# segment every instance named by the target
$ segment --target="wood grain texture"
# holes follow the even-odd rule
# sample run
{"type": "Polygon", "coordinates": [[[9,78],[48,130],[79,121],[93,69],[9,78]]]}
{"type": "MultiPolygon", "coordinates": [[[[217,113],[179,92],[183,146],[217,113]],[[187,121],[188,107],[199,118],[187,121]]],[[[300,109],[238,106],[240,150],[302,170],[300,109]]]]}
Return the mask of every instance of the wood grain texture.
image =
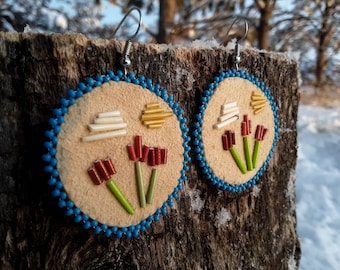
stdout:
{"type": "MultiPolygon", "coordinates": [[[[42,160],[44,135],[51,112],[69,88],[75,88],[79,81],[119,68],[119,58],[124,43],[114,40],[92,40],[80,35],[0,33],[0,175],[0,269],[292,269],[288,266],[299,262],[301,252],[296,230],[295,195],[294,191],[297,150],[297,132],[296,127],[298,104],[298,67],[296,62],[284,55],[248,49],[241,51],[241,67],[265,82],[269,87],[278,105],[280,118],[280,136],[275,153],[266,172],[257,186],[260,190],[257,197],[253,189],[237,194],[219,191],[202,177],[194,158],[184,188],[174,206],[168,213],[136,239],[125,239],[107,238],[103,235],[95,235],[76,224],[57,207],[57,201],[50,195],[51,189],[47,184],[48,176],[43,170],[42,160]],[[231,220],[225,223],[222,217],[227,210],[231,213],[231,220]]],[[[215,74],[232,66],[232,52],[224,48],[188,48],[141,44],[133,44],[131,51],[131,71],[152,78],[155,83],[159,83],[171,93],[184,109],[191,130],[197,113],[201,93],[213,79],[215,74]]]]}

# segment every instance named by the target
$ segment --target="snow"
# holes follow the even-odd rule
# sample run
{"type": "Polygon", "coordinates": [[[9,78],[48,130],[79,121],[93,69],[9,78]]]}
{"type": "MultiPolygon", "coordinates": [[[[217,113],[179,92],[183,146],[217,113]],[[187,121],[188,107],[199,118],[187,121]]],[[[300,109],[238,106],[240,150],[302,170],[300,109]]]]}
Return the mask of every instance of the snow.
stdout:
{"type": "Polygon", "coordinates": [[[192,190],[194,191],[189,191],[188,194],[191,200],[191,206],[193,211],[200,213],[204,206],[204,201],[200,198],[201,192],[200,190],[192,190]]]}
{"type": "Polygon", "coordinates": [[[301,105],[299,110],[298,133],[298,147],[297,180],[296,184],[297,200],[297,228],[301,243],[302,255],[300,266],[300,270],[316,270],[320,269],[335,270],[340,269],[340,164],[339,160],[340,154],[340,108],[328,108],[306,105],[301,105]]]}
{"type": "Polygon", "coordinates": [[[221,208],[219,212],[218,211],[215,218],[215,222],[214,225],[218,228],[219,228],[228,224],[229,220],[230,222],[232,218],[232,215],[230,211],[224,208],[221,208]]]}

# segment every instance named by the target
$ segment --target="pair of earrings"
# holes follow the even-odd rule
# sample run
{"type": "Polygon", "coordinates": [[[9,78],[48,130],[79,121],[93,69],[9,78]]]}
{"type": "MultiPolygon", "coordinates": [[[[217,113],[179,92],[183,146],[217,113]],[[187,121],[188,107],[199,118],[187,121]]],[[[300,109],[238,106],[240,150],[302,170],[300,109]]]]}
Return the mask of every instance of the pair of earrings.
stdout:
{"type": "MultiPolygon", "coordinates": [[[[67,97],[61,100],[60,107],[53,110],[54,117],[49,120],[51,128],[44,133],[48,139],[45,143],[47,151],[42,158],[48,165],[44,168],[50,175],[49,184],[55,187],[51,194],[59,199],[58,206],[65,209],[65,215],[73,216],[75,223],[81,223],[85,229],[93,228],[95,234],[103,233],[107,236],[114,234],[118,237],[135,237],[168,212],[166,207],[171,207],[186,179],[186,172],[189,168],[190,135],[183,112],[179,105],[159,84],[154,84],[151,79],[128,72],[130,64],[129,54],[132,39],[137,35],[141,22],[139,22],[137,31],[126,43],[121,61],[123,71],[110,71],[105,75],[87,79],[86,83],[79,83],[77,89],[67,91],[67,97]]],[[[243,191],[257,182],[264,171],[272,154],[278,135],[278,124],[276,106],[268,88],[256,78],[239,68],[239,47],[236,41],[235,56],[236,68],[220,73],[203,93],[200,109],[192,136],[195,147],[196,157],[205,176],[220,189],[235,192],[243,191]],[[256,126],[256,132],[251,130],[256,126]]],[[[137,10],[141,19],[141,11],[135,8],[128,11],[115,32],[133,10],[137,10]]]]}

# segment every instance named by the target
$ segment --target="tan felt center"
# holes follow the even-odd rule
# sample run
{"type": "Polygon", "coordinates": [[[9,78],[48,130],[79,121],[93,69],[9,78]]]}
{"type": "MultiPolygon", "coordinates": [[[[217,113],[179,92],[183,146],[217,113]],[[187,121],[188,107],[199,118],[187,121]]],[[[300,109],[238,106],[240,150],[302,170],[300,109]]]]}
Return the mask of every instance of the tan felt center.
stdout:
{"type": "Polygon", "coordinates": [[[274,116],[268,100],[263,111],[255,115],[250,104],[252,92],[263,93],[257,86],[245,79],[239,78],[226,78],[219,84],[211,98],[205,111],[202,128],[202,139],[204,146],[204,153],[207,161],[214,174],[222,180],[230,184],[241,184],[246,182],[251,179],[262,165],[270,151],[274,137],[274,116]],[[251,127],[252,131],[249,137],[250,153],[253,154],[255,130],[258,123],[269,129],[263,141],[261,141],[260,149],[256,168],[243,175],[234,161],[230,152],[223,150],[221,137],[227,129],[235,132],[236,145],[234,146],[238,152],[244,164],[246,163],[243,147],[243,139],[241,135],[241,123],[246,113],[251,121],[251,127]],[[217,123],[217,119],[221,114],[221,104],[232,102],[236,101],[240,111],[238,120],[220,129],[213,129],[213,125],[217,123]]]}
{"type": "MultiPolygon", "coordinates": [[[[57,153],[58,167],[60,178],[69,197],[81,210],[93,219],[108,225],[121,227],[135,225],[155,212],[167,199],[177,185],[182,167],[183,158],[182,135],[176,115],[166,119],[165,124],[159,129],[149,129],[141,123],[140,118],[142,111],[147,103],[157,102],[167,111],[171,111],[168,104],[154,94],[140,86],[124,82],[110,82],[96,88],[91,92],[78,99],[74,105],[70,106],[68,112],[65,116],[65,121],[61,126],[61,131],[58,136],[57,153]],[[129,160],[126,145],[134,142],[135,135],[142,135],[143,143],[150,146],[157,146],[168,149],[168,159],[167,164],[153,167],[157,169],[158,173],[153,202],[151,205],[147,204],[145,208],[140,208],[134,166],[134,162],[129,160]],[[113,111],[119,109],[127,126],[127,135],[120,137],[89,142],[81,142],[80,138],[90,134],[87,125],[91,123],[99,112],[113,111]],[[135,209],[135,213],[131,215],[127,213],[104,183],[98,186],[93,184],[87,173],[88,169],[96,159],[102,159],[107,157],[111,158],[117,172],[112,178],[135,209]]],[[[142,167],[145,193],[147,191],[152,167],[143,162],[142,167]]]]}

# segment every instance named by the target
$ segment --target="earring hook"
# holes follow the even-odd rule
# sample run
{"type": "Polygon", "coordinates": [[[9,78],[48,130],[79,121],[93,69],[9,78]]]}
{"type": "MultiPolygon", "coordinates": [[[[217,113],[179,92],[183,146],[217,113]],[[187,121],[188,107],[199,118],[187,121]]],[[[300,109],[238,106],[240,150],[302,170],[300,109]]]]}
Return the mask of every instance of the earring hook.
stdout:
{"type": "Polygon", "coordinates": [[[138,26],[134,34],[127,39],[130,40],[131,40],[135,38],[138,33],[141,26],[142,20],[142,16],[141,12],[139,8],[134,7],[128,10],[128,11],[120,22],[116,28],[113,33],[113,36],[115,36],[115,35],[120,28],[121,26],[127,18],[131,13],[131,12],[135,10],[139,13],[139,17],[138,26]]]}
{"type": "Polygon", "coordinates": [[[116,36],[115,35],[129,15],[130,15],[132,11],[136,10],[138,12],[139,16],[138,26],[134,34],[129,37],[126,42],[124,47],[123,54],[122,59],[121,57],[120,62],[124,69],[124,74],[126,77],[127,73],[127,68],[131,65],[131,61],[129,57],[130,50],[132,45],[132,41],[136,36],[138,33],[141,26],[142,20],[142,15],[140,9],[139,9],[135,7],[128,10],[128,11],[120,22],[116,28],[113,33],[113,36],[116,36]]]}
{"type": "Polygon", "coordinates": [[[240,56],[240,50],[239,43],[244,41],[246,38],[248,34],[249,28],[248,22],[246,18],[241,16],[237,16],[232,23],[229,29],[228,30],[224,40],[221,44],[225,46],[227,42],[227,37],[228,37],[231,30],[235,23],[241,20],[243,21],[244,25],[244,33],[242,37],[240,39],[236,40],[235,49],[235,54],[234,59],[237,72],[239,69],[239,64],[241,59],[240,56]]]}

